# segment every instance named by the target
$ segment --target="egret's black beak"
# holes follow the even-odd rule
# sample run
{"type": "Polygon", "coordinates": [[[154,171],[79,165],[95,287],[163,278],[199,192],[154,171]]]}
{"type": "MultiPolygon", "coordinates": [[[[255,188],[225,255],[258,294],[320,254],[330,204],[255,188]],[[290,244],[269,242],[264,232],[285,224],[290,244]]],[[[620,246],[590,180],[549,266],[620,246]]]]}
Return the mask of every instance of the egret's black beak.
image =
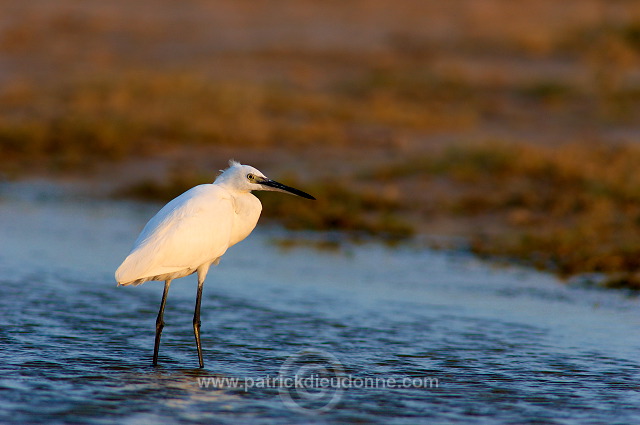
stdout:
{"type": "Polygon", "coordinates": [[[273,180],[265,179],[259,183],[262,185],[268,187],[272,190],[286,192],[308,199],[315,200],[316,198],[309,194],[300,190],[296,189],[273,180]]]}

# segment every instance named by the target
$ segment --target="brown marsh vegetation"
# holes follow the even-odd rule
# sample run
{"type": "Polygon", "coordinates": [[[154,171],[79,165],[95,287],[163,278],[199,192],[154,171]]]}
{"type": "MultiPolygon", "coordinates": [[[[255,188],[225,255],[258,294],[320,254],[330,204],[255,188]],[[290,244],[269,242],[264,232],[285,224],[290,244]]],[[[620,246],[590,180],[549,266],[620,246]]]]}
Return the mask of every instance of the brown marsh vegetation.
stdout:
{"type": "Polygon", "coordinates": [[[165,200],[197,182],[210,181],[231,155],[312,191],[320,200],[311,206],[286,197],[263,196],[265,212],[290,227],[338,230],[395,239],[418,233],[465,237],[477,254],[517,260],[567,276],[588,272],[607,273],[611,285],[638,287],[640,243],[640,151],[640,7],[633,1],[582,0],[525,2],[456,0],[447,2],[364,0],[349,2],[280,1],[260,3],[245,1],[76,2],[35,0],[0,4],[0,56],[0,172],[11,178],[38,174],[114,181],[112,192],[165,200]],[[151,160],[146,179],[129,171],[151,160]]]}

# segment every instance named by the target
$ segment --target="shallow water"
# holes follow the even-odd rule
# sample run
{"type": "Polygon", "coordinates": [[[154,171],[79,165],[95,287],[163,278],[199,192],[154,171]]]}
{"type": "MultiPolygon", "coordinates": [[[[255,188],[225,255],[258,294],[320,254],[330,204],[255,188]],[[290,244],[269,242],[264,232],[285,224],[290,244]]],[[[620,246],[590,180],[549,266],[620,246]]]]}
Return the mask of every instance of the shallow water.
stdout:
{"type": "Polygon", "coordinates": [[[500,423],[623,424],[640,423],[640,313],[638,299],[621,293],[561,284],[550,276],[517,268],[495,269],[470,257],[407,247],[351,246],[335,253],[308,248],[280,249],[272,241],[283,232],[263,226],[242,243],[232,248],[210,273],[204,289],[202,327],[205,369],[198,369],[191,324],[195,294],[195,277],[174,281],[169,296],[158,368],[151,367],[155,319],[163,285],[154,281],[139,287],[116,288],[113,273],[147,219],[159,208],[155,205],[81,199],[49,185],[14,184],[3,186],[0,195],[0,312],[0,423],[240,423],[500,423]],[[343,378],[341,386],[290,389],[280,385],[257,385],[269,378],[293,376],[298,371],[301,376],[343,378]],[[206,378],[227,379],[223,388],[203,387],[206,378]],[[226,385],[238,378],[238,389],[226,385]]]}

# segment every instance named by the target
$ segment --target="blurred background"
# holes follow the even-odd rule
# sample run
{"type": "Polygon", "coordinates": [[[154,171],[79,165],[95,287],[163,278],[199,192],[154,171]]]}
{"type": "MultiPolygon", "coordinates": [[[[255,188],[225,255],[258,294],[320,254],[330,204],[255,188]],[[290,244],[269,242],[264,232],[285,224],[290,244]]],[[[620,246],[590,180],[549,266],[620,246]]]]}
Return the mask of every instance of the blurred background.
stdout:
{"type": "Polygon", "coordinates": [[[478,254],[519,260],[566,276],[587,272],[605,272],[612,286],[638,286],[635,273],[640,257],[640,152],[636,144],[640,128],[640,3],[622,0],[542,0],[519,2],[504,0],[397,1],[381,0],[168,1],[33,0],[0,2],[0,170],[5,179],[40,178],[81,181],[96,194],[166,200],[197,183],[211,181],[230,158],[254,165],[271,177],[300,187],[320,199],[312,206],[291,198],[263,196],[266,213],[293,228],[341,230],[354,237],[379,237],[393,241],[419,234],[440,236],[438,244],[463,237],[466,246],[478,254]]]}

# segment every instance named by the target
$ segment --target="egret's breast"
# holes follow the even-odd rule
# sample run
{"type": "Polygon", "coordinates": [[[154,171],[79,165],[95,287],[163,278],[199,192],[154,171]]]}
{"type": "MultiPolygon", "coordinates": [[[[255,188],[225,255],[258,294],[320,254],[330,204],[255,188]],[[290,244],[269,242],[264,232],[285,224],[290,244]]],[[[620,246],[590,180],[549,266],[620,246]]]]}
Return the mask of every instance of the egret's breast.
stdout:
{"type": "Polygon", "coordinates": [[[235,244],[246,238],[252,231],[255,227],[261,214],[262,206],[258,198],[250,193],[246,193],[234,197],[234,206],[235,212],[232,231],[230,237],[230,246],[235,244]]]}

